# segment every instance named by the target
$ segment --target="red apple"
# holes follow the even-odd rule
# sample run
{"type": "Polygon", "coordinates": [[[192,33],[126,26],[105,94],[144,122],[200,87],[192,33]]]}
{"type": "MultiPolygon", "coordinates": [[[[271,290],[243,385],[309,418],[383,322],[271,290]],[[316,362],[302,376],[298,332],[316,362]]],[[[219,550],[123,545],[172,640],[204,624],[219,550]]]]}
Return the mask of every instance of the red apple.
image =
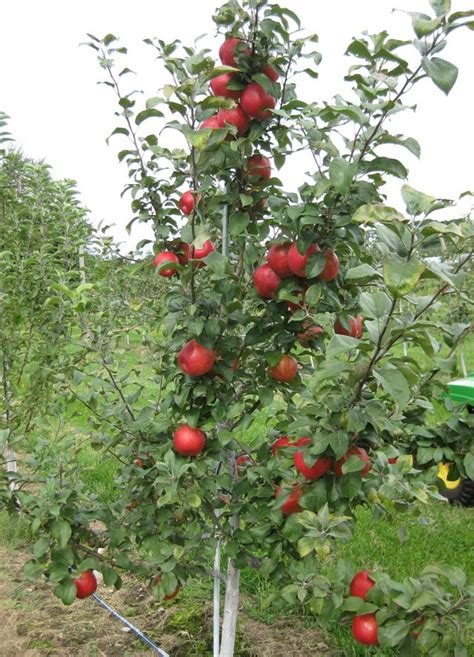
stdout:
{"type": "Polygon", "coordinates": [[[199,429],[191,427],[189,424],[183,424],[176,429],[173,436],[173,442],[176,452],[181,455],[193,457],[200,453],[203,449],[205,445],[206,439],[204,432],[199,429]]]}
{"type": "Polygon", "coordinates": [[[324,254],[326,257],[326,262],[322,271],[317,278],[327,282],[333,280],[337,275],[339,271],[339,260],[337,256],[333,251],[329,249],[325,249],[324,254]]]}
{"type": "Polygon", "coordinates": [[[196,202],[197,205],[201,198],[201,194],[189,190],[184,192],[179,201],[179,206],[181,210],[184,214],[188,215],[192,213],[196,202]]]}
{"type": "Polygon", "coordinates": [[[389,458],[388,459],[388,463],[392,465],[397,463],[398,457],[391,457],[389,458]]]}
{"type": "Polygon", "coordinates": [[[294,442],[290,442],[287,436],[283,436],[274,442],[271,447],[272,456],[275,456],[278,449],[289,447],[298,446],[302,445],[307,444],[305,441],[310,439],[305,438],[301,438],[294,442]]]}
{"type": "Polygon", "coordinates": [[[276,104],[276,99],[265,91],[263,87],[257,83],[250,83],[243,91],[241,96],[240,103],[242,108],[249,116],[258,120],[264,120],[269,118],[273,115],[270,110],[274,108],[276,104]]]}
{"type": "MultiPolygon", "coordinates": [[[[301,486],[298,484],[293,487],[291,492],[287,496],[286,500],[280,508],[281,512],[286,515],[298,512],[302,510],[299,503],[303,493],[301,486]]],[[[281,494],[283,490],[281,486],[278,486],[275,493],[275,497],[277,497],[281,494]]]]}
{"type": "Polygon", "coordinates": [[[219,57],[222,63],[227,66],[238,67],[238,61],[242,57],[246,57],[250,56],[251,52],[241,39],[234,37],[226,39],[219,49],[219,57]]]}
{"type": "Polygon", "coordinates": [[[297,376],[298,370],[298,363],[293,357],[287,354],[284,354],[276,365],[267,369],[271,377],[276,380],[282,382],[288,382],[292,380],[297,376]]]}
{"type": "MultiPolygon", "coordinates": [[[[296,451],[293,457],[296,470],[308,480],[316,480],[323,476],[329,469],[331,465],[331,459],[325,456],[317,458],[311,466],[307,465],[304,459],[304,451],[296,451]]],[[[306,437],[297,441],[296,445],[299,446],[307,445],[311,444],[311,439],[306,437]]]]}
{"type": "Polygon", "coordinates": [[[297,338],[301,345],[305,346],[311,342],[315,338],[319,335],[323,333],[324,331],[322,327],[318,325],[314,325],[310,326],[305,326],[305,331],[297,334],[297,338]]]}
{"type": "Polygon", "coordinates": [[[277,82],[279,78],[279,74],[276,70],[275,68],[268,64],[262,68],[262,73],[263,73],[273,82],[277,82]]]}
{"type": "MultiPolygon", "coordinates": [[[[164,264],[164,263],[179,264],[179,259],[177,255],[172,252],[168,251],[163,251],[154,258],[153,264],[154,268],[164,264]]],[[[177,269],[174,266],[170,267],[164,267],[157,273],[161,276],[166,277],[170,277],[177,274],[177,269]]]]}
{"type": "Polygon", "coordinates": [[[272,445],[271,448],[272,456],[276,456],[277,450],[292,445],[289,440],[287,436],[283,436],[275,441],[272,445]]]}
{"type": "Polygon", "coordinates": [[[244,468],[252,463],[252,461],[251,457],[247,454],[243,454],[239,456],[235,459],[237,471],[239,474],[244,468]]]}
{"type": "Polygon", "coordinates": [[[138,467],[143,467],[144,463],[142,459],[141,458],[137,458],[134,462],[134,464],[138,467]]]}
{"type": "Polygon", "coordinates": [[[200,376],[210,371],[214,365],[215,359],[215,355],[213,351],[208,349],[193,339],[185,344],[178,355],[178,365],[183,372],[190,376],[200,376]]]}
{"type": "Polygon", "coordinates": [[[376,583],[371,579],[367,570],[364,570],[357,573],[352,580],[350,586],[350,594],[353,596],[360,597],[365,601],[367,593],[376,583]]]}
{"type": "Polygon", "coordinates": [[[215,248],[211,240],[206,240],[203,245],[199,248],[194,247],[192,254],[194,258],[199,260],[204,258],[208,255],[215,250],[215,248]]]}
{"type": "Polygon", "coordinates": [[[179,242],[177,245],[177,250],[176,254],[178,258],[181,265],[187,265],[191,257],[191,246],[184,242],[179,242]]]}
{"type": "Polygon", "coordinates": [[[95,576],[92,570],[88,570],[80,574],[79,578],[74,579],[73,582],[76,588],[76,598],[81,599],[87,598],[95,592],[97,588],[97,581],[95,576]]]}
{"type": "Polygon", "coordinates": [[[334,467],[334,471],[339,478],[343,477],[342,466],[352,455],[356,456],[366,464],[358,473],[362,478],[368,473],[371,468],[371,461],[367,453],[363,448],[352,445],[349,449],[336,463],[334,467]]]}
{"type": "Polygon", "coordinates": [[[303,255],[299,252],[296,244],[292,244],[289,249],[288,254],[288,265],[292,273],[297,276],[306,278],[305,269],[310,255],[321,250],[319,248],[316,244],[311,244],[303,255]]]}
{"type": "Polygon", "coordinates": [[[210,86],[214,95],[232,99],[238,99],[243,91],[241,90],[233,90],[228,88],[229,83],[235,75],[234,73],[225,73],[213,78],[210,82],[210,86]]]}
{"type": "Polygon", "coordinates": [[[222,128],[224,127],[220,119],[218,114],[216,114],[203,121],[199,127],[199,129],[209,128],[214,130],[215,129],[222,128]]]}
{"type": "Polygon", "coordinates": [[[363,326],[362,328],[363,319],[361,315],[357,315],[356,317],[349,317],[350,331],[343,327],[341,323],[337,319],[334,325],[334,332],[337,334],[344,335],[356,338],[361,338],[363,333],[363,326]]]}
{"type": "Polygon", "coordinates": [[[278,287],[281,282],[280,278],[272,269],[269,264],[265,264],[258,267],[253,274],[253,280],[255,289],[260,297],[269,299],[273,298],[278,287]]]}
{"type": "Polygon", "coordinates": [[[222,124],[223,128],[229,125],[235,126],[237,130],[237,135],[240,136],[244,135],[247,131],[249,126],[249,119],[245,112],[239,107],[232,109],[221,109],[218,114],[218,119],[222,124]]]}
{"type": "Polygon", "coordinates": [[[271,178],[271,165],[270,161],[267,157],[256,154],[248,159],[247,163],[247,167],[246,171],[248,176],[252,176],[257,177],[261,179],[267,179],[271,178]]]}
{"type": "Polygon", "coordinates": [[[267,261],[272,270],[281,278],[285,278],[291,276],[292,274],[288,264],[288,251],[291,245],[290,241],[285,243],[272,245],[267,254],[267,261]]]}
{"type": "Polygon", "coordinates": [[[364,645],[378,645],[378,624],[374,614],[366,614],[355,616],[352,621],[352,633],[355,640],[364,645]]]}

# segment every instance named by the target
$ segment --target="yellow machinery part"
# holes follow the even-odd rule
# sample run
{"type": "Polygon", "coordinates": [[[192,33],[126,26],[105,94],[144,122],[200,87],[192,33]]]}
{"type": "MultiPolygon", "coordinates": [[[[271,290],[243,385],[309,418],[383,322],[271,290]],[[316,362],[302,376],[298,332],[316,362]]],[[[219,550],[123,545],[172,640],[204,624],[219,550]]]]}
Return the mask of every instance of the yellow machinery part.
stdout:
{"type": "Polygon", "coordinates": [[[461,483],[461,477],[454,481],[449,480],[448,478],[450,466],[452,464],[446,463],[438,463],[438,472],[437,477],[441,479],[447,489],[454,489],[458,487],[461,483]]]}

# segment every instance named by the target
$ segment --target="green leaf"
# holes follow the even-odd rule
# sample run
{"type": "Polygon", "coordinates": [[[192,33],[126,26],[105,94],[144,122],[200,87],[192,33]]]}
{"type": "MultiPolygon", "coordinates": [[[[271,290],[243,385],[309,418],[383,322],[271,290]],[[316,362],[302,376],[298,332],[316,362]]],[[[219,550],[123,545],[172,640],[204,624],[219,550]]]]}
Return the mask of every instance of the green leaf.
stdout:
{"type": "Polygon", "coordinates": [[[412,291],[417,285],[421,275],[425,269],[424,265],[420,262],[413,258],[408,261],[395,254],[386,257],[384,261],[384,280],[390,292],[397,297],[401,297],[412,291]]]}
{"type": "Polygon", "coordinates": [[[410,399],[410,388],[408,382],[399,370],[392,366],[387,366],[373,370],[374,375],[384,389],[396,402],[399,408],[404,408],[410,399]]]}
{"type": "Polygon", "coordinates": [[[331,339],[327,346],[327,350],[326,353],[329,360],[340,353],[345,353],[354,349],[358,347],[360,343],[359,339],[348,336],[334,334],[331,339]]]}
{"type": "Polygon", "coordinates": [[[145,121],[146,119],[163,117],[165,115],[161,111],[153,108],[149,108],[138,113],[135,119],[136,125],[139,125],[145,121]]]}
{"type": "Polygon", "coordinates": [[[353,472],[358,472],[364,468],[366,464],[362,460],[353,454],[348,460],[344,462],[342,466],[342,470],[343,474],[347,474],[353,472]]]}
{"type": "Polygon", "coordinates": [[[344,195],[348,193],[354,176],[357,170],[357,166],[353,162],[352,164],[341,158],[336,158],[331,161],[329,169],[329,176],[332,183],[337,192],[344,195]]]}
{"type": "Polygon", "coordinates": [[[334,452],[336,459],[341,458],[347,451],[349,444],[349,437],[347,433],[343,431],[337,431],[330,435],[329,440],[329,444],[334,452]]]}
{"type": "Polygon", "coordinates": [[[441,58],[433,57],[429,59],[425,56],[422,60],[422,65],[424,70],[438,88],[440,88],[447,96],[457,80],[458,74],[458,68],[453,64],[441,58]]]}
{"type": "Polygon", "coordinates": [[[464,458],[463,464],[466,472],[466,475],[472,480],[474,480],[474,454],[472,453],[468,453],[464,458]]]}
{"type": "Polygon", "coordinates": [[[353,280],[368,279],[381,276],[382,275],[378,272],[371,266],[365,263],[349,269],[346,273],[345,278],[347,280],[353,280]]]}
{"type": "Polygon", "coordinates": [[[51,529],[51,534],[54,539],[58,541],[60,547],[65,547],[70,539],[72,532],[71,525],[70,527],[69,523],[62,519],[58,519],[53,522],[51,529]]]}
{"type": "Polygon", "coordinates": [[[404,217],[395,209],[381,204],[367,204],[359,207],[353,216],[353,220],[358,223],[374,224],[380,222],[387,222],[395,220],[398,221],[404,221],[404,217]]]}
{"type": "Polygon", "coordinates": [[[397,646],[408,634],[410,630],[410,624],[405,620],[397,620],[393,621],[389,621],[382,625],[378,629],[378,637],[381,646],[385,648],[397,646]]]}
{"type": "Polygon", "coordinates": [[[377,157],[369,161],[364,162],[363,170],[368,173],[374,171],[381,171],[402,179],[406,179],[408,175],[408,172],[405,166],[397,159],[385,157],[377,157]]]}
{"type": "Polygon", "coordinates": [[[443,16],[447,14],[451,9],[451,0],[430,0],[430,4],[432,8],[435,12],[437,16],[443,16]]]}
{"type": "Polygon", "coordinates": [[[313,278],[319,275],[322,271],[326,263],[326,258],[324,254],[319,252],[311,255],[308,260],[305,269],[306,276],[309,278],[313,278]]]}
{"type": "Polygon", "coordinates": [[[413,455],[409,454],[401,454],[397,459],[395,467],[396,471],[402,474],[408,474],[412,470],[413,466],[413,455]]]}
{"type": "Polygon", "coordinates": [[[227,258],[221,254],[213,250],[207,257],[206,255],[205,261],[210,269],[214,272],[220,276],[224,276],[226,272],[227,258]]]}
{"type": "Polygon", "coordinates": [[[63,603],[67,605],[71,605],[75,601],[76,597],[76,588],[74,583],[70,579],[69,581],[64,582],[58,586],[54,589],[54,593],[63,603]]]}
{"type": "Polygon", "coordinates": [[[42,557],[46,553],[49,548],[49,538],[45,537],[41,537],[43,538],[38,539],[33,546],[32,550],[33,554],[37,559],[42,557]]]}
{"type": "Polygon", "coordinates": [[[359,295],[359,305],[365,316],[370,318],[381,319],[386,317],[390,310],[392,303],[391,299],[385,292],[379,291],[380,292],[370,293],[364,292],[359,295]]]}
{"type": "Polygon", "coordinates": [[[439,602],[439,597],[432,591],[425,590],[418,594],[414,600],[412,604],[408,610],[410,612],[416,611],[423,608],[427,606],[436,606],[439,602]]]}
{"type": "Polygon", "coordinates": [[[416,34],[419,39],[431,34],[439,27],[443,20],[443,17],[432,19],[428,16],[424,14],[412,14],[412,23],[414,30],[416,34]]]}
{"type": "Polygon", "coordinates": [[[234,237],[239,235],[244,232],[248,225],[250,221],[249,215],[245,212],[235,212],[230,215],[229,220],[229,229],[230,235],[234,237]]]}
{"type": "Polygon", "coordinates": [[[474,10],[466,10],[468,11],[463,11],[455,12],[448,17],[448,23],[452,23],[458,20],[465,18],[474,16],[474,10]]]}
{"type": "Polygon", "coordinates": [[[307,556],[314,550],[316,542],[314,538],[308,537],[304,537],[300,539],[299,538],[297,546],[298,552],[301,558],[303,558],[307,556]]]}
{"type": "Polygon", "coordinates": [[[446,565],[440,566],[429,565],[423,569],[421,575],[430,574],[435,574],[446,578],[451,583],[455,585],[456,587],[461,588],[465,587],[467,579],[466,573],[459,567],[446,565]]]}
{"type": "Polygon", "coordinates": [[[401,191],[402,197],[406,205],[407,211],[410,215],[428,214],[436,201],[434,197],[430,196],[418,191],[406,184],[402,186],[401,191]]]}

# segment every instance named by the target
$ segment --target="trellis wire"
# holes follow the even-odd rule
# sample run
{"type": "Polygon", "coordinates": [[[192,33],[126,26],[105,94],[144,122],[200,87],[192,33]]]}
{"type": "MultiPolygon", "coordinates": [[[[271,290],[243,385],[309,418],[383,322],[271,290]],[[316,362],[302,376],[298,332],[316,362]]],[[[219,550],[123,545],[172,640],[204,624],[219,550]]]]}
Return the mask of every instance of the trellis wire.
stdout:
{"type": "Polygon", "coordinates": [[[115,610],[111,607],[96,594],[94,593],[92,596],[100,606],[101,606],[128,628],[139,638],[145,643],[156,653],[161,657],[171,657],[164,650],[160,648],[137,628],[122,616],[115,610]]]}

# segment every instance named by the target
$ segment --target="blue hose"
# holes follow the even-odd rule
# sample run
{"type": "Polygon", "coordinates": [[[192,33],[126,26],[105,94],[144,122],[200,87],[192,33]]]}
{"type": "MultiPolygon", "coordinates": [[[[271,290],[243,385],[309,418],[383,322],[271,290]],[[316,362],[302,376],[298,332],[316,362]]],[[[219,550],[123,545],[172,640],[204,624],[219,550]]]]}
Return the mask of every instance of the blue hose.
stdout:
{"type": "Polygon", "coordinates": [[[113,616],[119,620],[123,624],[129,628],[133,633],[145,643],[155,652],[162,657],[171,657],[165,651],[161,649],[157,646],[146,636],[142,632],[123,617],[116,611],[105,602],[95,593],[92,596],[97,602],[113,616]]]}

